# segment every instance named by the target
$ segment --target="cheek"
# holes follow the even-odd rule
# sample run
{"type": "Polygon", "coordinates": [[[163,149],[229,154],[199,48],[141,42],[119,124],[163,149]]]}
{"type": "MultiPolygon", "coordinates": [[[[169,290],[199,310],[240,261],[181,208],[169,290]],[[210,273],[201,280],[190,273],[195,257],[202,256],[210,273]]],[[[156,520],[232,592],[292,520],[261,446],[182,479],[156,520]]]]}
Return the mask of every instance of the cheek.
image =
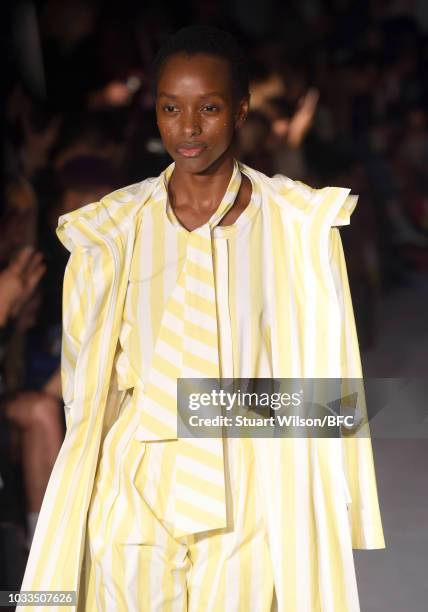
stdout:
{"type": "Polygon", "coordinates": [[[163,125],[161,122],[160,126],[158,123],[158,127],[162,138],[171,138],[174,134],[175,131],[173,126],[172,125],[167,123],[163,125]]]}
{"type": "Polygon", "coordinates": [[[221,138],[221,137],[226,138],[230,138],[230,136],[233,131],[233,123],[229,120],[222,118],[214,119],[209,127],[211,134],[221,138]]]}

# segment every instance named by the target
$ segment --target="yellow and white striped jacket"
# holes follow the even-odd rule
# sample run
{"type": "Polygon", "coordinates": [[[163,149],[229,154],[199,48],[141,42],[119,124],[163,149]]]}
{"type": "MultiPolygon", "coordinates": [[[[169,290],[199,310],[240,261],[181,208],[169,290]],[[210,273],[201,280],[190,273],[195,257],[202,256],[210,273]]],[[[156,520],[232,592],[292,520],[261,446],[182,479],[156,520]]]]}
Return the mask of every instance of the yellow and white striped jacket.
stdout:
{"type": "MultiPolygon", "coordinates": [[[[158,203],[159,186],[164,179],[162,172],[159,177],[151,178],[109,194],[101,200],[59,217],[57,236],[71,253],[65,273],[63,292],[63,335],[61,371],[67,426],[66,436],[53,470],[43,503],[21,590],[78,590],[84,558],[86,518],[102,440],[116,418],[121,392],[118,388],[115,364],[138,226],[146,211],[158,203]]],[[[362,376],[358,344],[344,258],[338,226],[347,225],[357,200],[348,189],[331,187],[314,189],[280,175],[271,178],[240,163],[241,171],[248,175],[260,194],[266,285],[272,288],[269,341],[273,377],[358,378],[362,376]]],[[[328,491],[333,465],[339,460],[343,477],[343,498],[338,502],[347,504],[352,547],[369,549],[385,547],[379,508],[371,444],[369,436],[352,436],[340,439],[287,440],[287,451],[277,439],[266,452],[264,474],[266,499],[278,500],[282,489],[281,469],[292,473],[282,491],[293,508],[286,516],[276,515],[272,506],[272,519],[282,523],[290,546],[301,531],[299,513],[320,524],[316,513],[303,508],[299,488],[303,481],[325,489],[315,495],[311,503],[319,502],[328,515],[330,504],[338,503],[328,491]],[[285,466],[280,461],[300,458],[285,466]]],[[[140,392],[138,378],[143,372],[136,372],[135,401],[137,407],[140,392]]],[[[278,550],[271,553],[279,559],[282,553],[278,550]]]]}

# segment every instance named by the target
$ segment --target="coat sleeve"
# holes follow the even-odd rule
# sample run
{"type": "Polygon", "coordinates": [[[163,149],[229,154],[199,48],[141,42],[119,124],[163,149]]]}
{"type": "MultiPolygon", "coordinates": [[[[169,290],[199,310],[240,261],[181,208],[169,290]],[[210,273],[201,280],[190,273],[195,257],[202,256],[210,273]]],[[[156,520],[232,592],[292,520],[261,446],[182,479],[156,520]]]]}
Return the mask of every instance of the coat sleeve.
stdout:
{"type": "Polygon", "coordinates": [[[348,507],[353,549],[376,549],[385,548],[385,544],[379,506],[371,440],[364,395],[360,355],[346,265],[340,233],[335,226],[330,231],[329,255],[339,306],[341,321],[341,363],[342,379],[345,389],[342,388],[342,397],[347,395],[346,385],[350,385],[348,391],[352,391],[352,386],[356,383],[359,393],[359,400],[356,407],[356,427],[348,431],[344,430],[342,435],[344,471],[349,494],[349,503],[348,507]]]}
{"type": "Polygon", "coordinates": [[[75,369],[81,346],[90,299],[90,258],[86,248],[76,244],[71,253],[64,272],[62,302],[62,330],[61,353],[61,381],[67,430],[69,430],[72,418],[72,406],[74,395],[75,369]]]}
{"type": "MultiPolygon", "coordinates": [[[[65,407],[67,432],[51,473],[42,504],[22,584],[21,590],[77,590],[80,567],[80,556],[83,549],[89,480],[88,475],[92,469],[92,462],[96,460],[96,454],[89,446],[87,430],[84,425],[79,427],[78,419],[73,413],[74,409],[75,369],[84,339],[84,325],[91,302],[90,276],[91,258],[85,247],[77,245],[72,248],[64,273],[63,288],[63,317],[61,372],[62,391],[65,407]]],[[[41,610],[41,606],[35,607],[23,605],[16,608],[20,611],[41,610]]],[[[95,445],[93,432],[90,441],[95,445]]],[[[52,610],[60,610],[59,606],[53,606],[52,610]]],[[[75,606],[64,606],[68,610],[75,606]]]]}

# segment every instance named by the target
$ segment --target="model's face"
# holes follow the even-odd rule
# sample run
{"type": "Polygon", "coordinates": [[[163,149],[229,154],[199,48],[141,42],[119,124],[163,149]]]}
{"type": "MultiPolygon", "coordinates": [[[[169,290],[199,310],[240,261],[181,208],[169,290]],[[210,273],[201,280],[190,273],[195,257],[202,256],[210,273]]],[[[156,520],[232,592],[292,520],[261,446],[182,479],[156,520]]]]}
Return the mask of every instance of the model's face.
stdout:
{"type": "Polygon", "coordinates": [[[165,148],[181,170],[194,174],[204,172],[223,156],[229,155],[235,130],[240,126],[248,111],[248,98],[237,101],[232,84],[229,65],[227,61],[212,55],[198,54],[190,56],[181,53],[170,57],[162,67],[157,86],[156,111],[158,128],[165,148]]]}

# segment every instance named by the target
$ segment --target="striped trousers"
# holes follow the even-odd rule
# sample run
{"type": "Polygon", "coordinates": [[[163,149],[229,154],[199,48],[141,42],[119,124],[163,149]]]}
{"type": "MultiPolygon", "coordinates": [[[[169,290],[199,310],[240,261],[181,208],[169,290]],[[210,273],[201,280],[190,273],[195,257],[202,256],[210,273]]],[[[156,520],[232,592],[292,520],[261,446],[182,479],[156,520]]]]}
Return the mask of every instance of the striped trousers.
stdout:
{"type": "Polygon", "coordinates": [[[228,520],[227,528],[176,538],[172,536],[171,516],[173,499],[171,494],[175,455],[180,441],[141,442],[134,439],[138,417],[130,407],[130,393],[125,392],[119,416],[104,439],[88,514],[86,545],[80,589],[78,611],[97,612],[271,612],[276,609],[272,567],[258,489],[252,439],[225,439],[224,443],[228,520]]]}

